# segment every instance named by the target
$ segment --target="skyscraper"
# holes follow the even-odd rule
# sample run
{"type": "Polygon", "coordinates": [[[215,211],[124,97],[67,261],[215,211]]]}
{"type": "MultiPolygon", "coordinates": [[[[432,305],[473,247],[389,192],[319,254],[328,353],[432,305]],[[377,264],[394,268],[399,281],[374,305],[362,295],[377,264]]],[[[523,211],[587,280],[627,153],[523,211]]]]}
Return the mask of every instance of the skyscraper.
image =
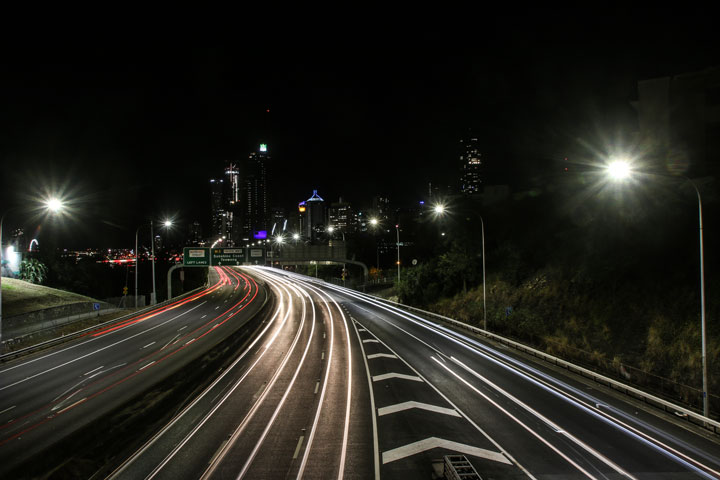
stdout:
{"type": "Polygon", "coordinates": [[[210,240],[214,241],[221,238],[226,235],[226,214],[224,202],[224,184],[223,179],[210,179],[211,193],[211,227],[210,240]]]}
{"type": "Polygon", "coordinates": [[[325,204],[323,199],[317,194],[317,190],[313,190],[313,194],[309,199],[305,201],[306,212],[306,237],[313,243],[325,230],[325,204]]]}
{"type": "Polygon", "coordinates": [[[250,154],[245,166],[245,170],[243,182],[243,239],[251,239],[259,232],[263,231],[267,232],[269,212],[266,179],[267,162],[271,159],[270,158],[266,144],[260,144],[258,150],[250,154]]]}
{"type": "Polygon", "coordinates": [[[461,140],[460,171],[461,169],[460,188],[461,192],[468,195],[481,193],[480,189],[482,181],[481,175],[482,163],[481,154],[479,150],[477,135],[470,135],[461,140]]]}

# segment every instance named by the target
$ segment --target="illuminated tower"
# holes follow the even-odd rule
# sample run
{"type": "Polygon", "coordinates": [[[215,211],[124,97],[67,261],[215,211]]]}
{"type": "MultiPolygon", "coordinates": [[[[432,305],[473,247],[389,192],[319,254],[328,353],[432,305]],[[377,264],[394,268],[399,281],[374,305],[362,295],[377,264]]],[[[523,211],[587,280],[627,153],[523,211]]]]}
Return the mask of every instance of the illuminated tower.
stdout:
{"type": "Polygon", "coordinates": [[[476,136],[472,135],[461,141],[462,147],[462,151],[460,156],[461,170],[460,188],[461,192],[468,195],[480,193],[482,161],[478,145],[478,140],[476,136]]]}
{"type": "Polygon", "coordinates": [[[211,229],[210,240],[214,241],[221,238],[226,235],[226,212],[224,202],[224,183],[223,179],[210,179],[211,193],[211,229]]]}
{"type": "Polygon", "coordinates": [[[312,197],[305,201],[306,213],[306,235],[313,243],[325,230],[325,204],[323,199],[317,194],[317,190],[313,190],[313,194],[312,197]]]}
{"type": "Polygon", "coordinates": [[[269,213],[266,179],[267,163],[270,159],[266,144],[260,144],[258,151],[252,152],[247,160],[243,182],[243,214],[244,218],[243,227],[244,238],[264,238],[267,234],[267,228],[269,213]]]}

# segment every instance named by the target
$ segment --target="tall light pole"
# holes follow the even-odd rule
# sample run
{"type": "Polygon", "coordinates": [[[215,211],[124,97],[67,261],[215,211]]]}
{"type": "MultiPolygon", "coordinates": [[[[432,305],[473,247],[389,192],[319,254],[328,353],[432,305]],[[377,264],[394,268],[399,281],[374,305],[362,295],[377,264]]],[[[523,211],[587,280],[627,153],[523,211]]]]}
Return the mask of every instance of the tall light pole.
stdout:
{"type": "MultiPolygon", "coordinates": [[[[482,252],[483,290],[483,312],[484,330],[487,330],[487,324],[486,291],[486,278],[485,255],[484,221],[480,213],[474,212],[480,220],[481,224],[481,234],[482,252]]],[[[432,208],[436,217],[443,216],[446,212],[446,207],[441,204],[437,204],[432,208]]]]}
{"type": "MultiPolygon", "coordinates": [[[[379,224],[379,220],[376,218],[371,218],[369,222],[372,228],[376,228],[379,224]]],[[[377,243],[377,238],[376,240],[376,256],[377,256],[376,260],[377,264],[376,265],[378,271],[380,270],[379,267],[379,246],[377,243]]]]}
{"type": "MultiPolygon", "coordinates": [[[[155,242],[153,226],[153,221],[151,218],[150,223],[151,256],[152,282],[152,290],[150,302],[151,306],[156,304],[156,291],[155,268],[155,253],[154,244],[155,242]]],[[[141,225],[136,229],[135,240],[135,308],[137,308],[138,290],[138,270],[139,266],[138,259],[138,236],[141,225]]],[[[172,221],[166,219],[162,224],[167,228],[172,226],[172,221]]]]}
{"type": "MultiPolygon", "coordinates": [[[[701,352],[702,374],[702,383],[703,415],[709,418],[708,372],[707,367],[706,325],[704,262],[703,222],[702,203],[700,192],[696,184],[688,177],[682,176],[695,190],[698,203],[699,239],[700,286],[701,300],[701,352]]],[[[623,180],[629,178],[633,172],[632,168],[629,162],[622,160],[616,160],[607,165],[608,176],[617,181],[623,180]]],[[[650,173],[654,175],[676,178],[676,177],[669,175],[650,173]]]]}
{"type": "MultiPolygon", "coordinates": [[[[0,353],[3,349],[2,344],[2,275],[1,273],[3,256],[2,243],[2,234],[4,218],[8,213],[17,207],[11,207],[3,212],[2,216],[0,216],[0,353]]],[[[62,200],[55,198],[50,198],[44,202],[46,210],[52,213],[58,213],[64,209],[64,204],[62,200]]]]}
{"type": "Polygon", "coordinates": [[[399,229],[399,224],[395,224],[397,239],[397,279],[399,285],[400,279],[400,248],[399,229]]]}

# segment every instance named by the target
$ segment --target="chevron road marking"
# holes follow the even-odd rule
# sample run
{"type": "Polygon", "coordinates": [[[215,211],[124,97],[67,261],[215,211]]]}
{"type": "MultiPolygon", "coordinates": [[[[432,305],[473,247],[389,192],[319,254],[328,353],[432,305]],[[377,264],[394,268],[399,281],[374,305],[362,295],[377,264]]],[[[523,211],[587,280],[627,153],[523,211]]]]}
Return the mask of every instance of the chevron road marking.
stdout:
{"type": "Polygon", "coordinates": [[[512,463],[501,453],[475,447],[435,437],[431,437],[426,439],[387,451],[382,453],[383,464],[385,464],[405,458],[409,456],[435,448],[442,448],[473,456],[495,461],[501,463],[512,465],[512,463]]]}
{"type": "Polygon", "coordinates": [[[381,408],[378,409],[378,416],[386,415],[410,409],[416,408],[452,416],[461,417],[461,416],[456,410],[413,401],[409,401],[381,408]]]}
{"type": "Polygon", "coordinates": [[[383,357],[388,358],[392,358],[396,359],[398,357],[392,354],[382,353],[378,353],[376,354],[372,354],[367,356],[368,359],[380,358],[383,357]]]}
{"type": "Polygon", "coordinates": [[[420,377],[403,374],[395,373],[388,373],[372,377],[374,382],[395,378],[410,380],[421,382],[423,381],[420,377]]]}

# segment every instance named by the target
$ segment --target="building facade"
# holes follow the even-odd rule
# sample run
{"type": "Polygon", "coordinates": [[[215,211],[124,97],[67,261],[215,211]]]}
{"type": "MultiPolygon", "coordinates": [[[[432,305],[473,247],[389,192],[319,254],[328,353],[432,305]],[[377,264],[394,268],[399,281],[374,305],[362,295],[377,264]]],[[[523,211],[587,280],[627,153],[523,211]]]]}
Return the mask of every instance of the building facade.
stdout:
{"type": "Polygon", "coordinates": [[[477,194],[481,193],[482,156],[480,152],[478,139],[475,135],[470,135],[461,140],[460,167],[460,192],[467,195],[477,194]]]}

